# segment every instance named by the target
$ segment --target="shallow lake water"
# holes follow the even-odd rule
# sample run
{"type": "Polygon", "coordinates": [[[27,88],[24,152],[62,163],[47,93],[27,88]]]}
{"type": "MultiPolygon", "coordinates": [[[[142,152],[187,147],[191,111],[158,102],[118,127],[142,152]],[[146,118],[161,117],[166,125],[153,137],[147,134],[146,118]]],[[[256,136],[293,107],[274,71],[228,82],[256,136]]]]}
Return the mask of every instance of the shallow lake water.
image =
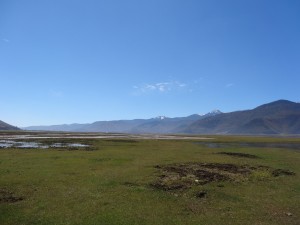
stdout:
{"type": "Polygon", "coordinates": [[[0,148],[38,148],[42,149],[55,148],[80,147],[89,147],[89,145],[78,143],[61,143],[45,144],[37,142],[30,142],[20,141],[4,140],[0,140],[0,148]]]}
{"type": "Polygon", "coordinates": [[[10,135],[12,134],[4,134],[0,135],[0,140],[17,140],[44,139],[116,139],[121,139],[119,138],[126,139],[152,139],[183,140],[190,140],[188,139],[195,140],[204,140],[213,139],[215,138],[208,137],[204,137],[184,135],[174,135],[152,134],[101,134],[97,133],[93,134],[89,133],[59,133],[61,134],[55,133],[33,133],[31,134],[21,134],[23,135],[16,134],[10,135]]]}

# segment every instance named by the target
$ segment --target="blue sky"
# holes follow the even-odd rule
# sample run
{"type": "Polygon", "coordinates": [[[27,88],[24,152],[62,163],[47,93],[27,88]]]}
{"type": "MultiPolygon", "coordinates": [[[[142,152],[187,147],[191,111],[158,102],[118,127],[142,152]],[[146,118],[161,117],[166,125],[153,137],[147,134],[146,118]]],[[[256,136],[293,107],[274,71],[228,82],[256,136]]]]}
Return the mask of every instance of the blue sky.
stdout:
{"type": "Polygon", "coordinates": [[[0,99],[1,103],[0,120],[19,126],[60,124],[65,123],[84,123],[102,120],[149,118],[161,115],[172,117],[189,115],[195,113],[205,113],[214,109],[219,109],[224,112],[253,108],[261,104],[280,99],[300,101],[299,91],[300,79],[300,1],[296,0],[128,0],[25,0],[0,0],[0,99]]]}

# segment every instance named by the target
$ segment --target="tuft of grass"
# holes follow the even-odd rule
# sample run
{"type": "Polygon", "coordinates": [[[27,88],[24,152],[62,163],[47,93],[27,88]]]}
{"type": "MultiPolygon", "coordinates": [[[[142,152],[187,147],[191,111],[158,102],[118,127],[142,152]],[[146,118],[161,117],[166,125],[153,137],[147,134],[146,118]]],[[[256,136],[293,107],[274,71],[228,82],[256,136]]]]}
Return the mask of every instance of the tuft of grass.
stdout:
{"type": "Polygon", "coordinates": [[[252,172],[250,176],[250,180],[255,181],[264,181],[272,178],[272,173],[268,170],[256,170],[252,172]]]}

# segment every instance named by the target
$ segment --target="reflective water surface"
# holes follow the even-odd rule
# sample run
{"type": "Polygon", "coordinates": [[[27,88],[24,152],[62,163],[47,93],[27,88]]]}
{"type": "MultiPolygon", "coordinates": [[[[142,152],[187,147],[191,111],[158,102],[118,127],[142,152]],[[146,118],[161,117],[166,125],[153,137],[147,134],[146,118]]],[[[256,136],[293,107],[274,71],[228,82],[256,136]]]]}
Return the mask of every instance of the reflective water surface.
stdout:
{"type": "Polygon", "coordinates": [[[89,147],[89,145],[77,143],[61,143],[45,144],[37,142],[29,141],[30,142],[20,141],[4,140],[0,140],[0,148],[38,148],[42,149],[55,148],[77,147],[89,147]]]}

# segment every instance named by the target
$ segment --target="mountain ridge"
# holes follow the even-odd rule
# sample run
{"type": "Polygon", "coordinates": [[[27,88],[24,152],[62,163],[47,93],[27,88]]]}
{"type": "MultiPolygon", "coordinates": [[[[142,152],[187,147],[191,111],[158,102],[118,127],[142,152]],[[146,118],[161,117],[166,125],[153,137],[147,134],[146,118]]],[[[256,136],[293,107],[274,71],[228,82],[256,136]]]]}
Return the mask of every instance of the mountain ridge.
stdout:
{"type": "Polygon", "coordinates": [[[0,130],[6,130],[4,131],[9,130],[20,130],[20,128],[14,126],[4,122],[1,120],[0,121],[0,130]]]}
{"type": "Polygon", "coordinates": [[[198,121],[181,131],[182,133],[213,134],[283,134],[296,134],[300,133],[300,103],[297,103],[286,100],[279,100],[273,102],[261,105],[253,109],[220,114],[216,116],[198,121]]]}

